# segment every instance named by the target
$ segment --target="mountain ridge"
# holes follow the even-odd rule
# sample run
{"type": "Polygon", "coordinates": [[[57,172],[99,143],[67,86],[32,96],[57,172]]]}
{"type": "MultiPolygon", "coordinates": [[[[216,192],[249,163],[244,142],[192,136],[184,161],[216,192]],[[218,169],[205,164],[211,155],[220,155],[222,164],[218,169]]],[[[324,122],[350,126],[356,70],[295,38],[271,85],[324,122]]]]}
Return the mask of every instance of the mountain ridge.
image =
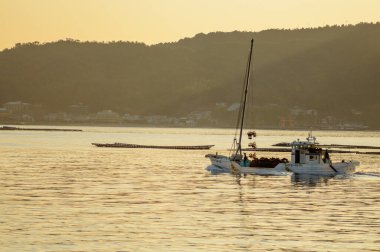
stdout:
{"type": "MultiPolygon", "coordinates": [[[[81,103],[87,105],[91,111],[110,109],[123,113],[142,114],[182,115],[197,110],[215,110],[215,104],[219,102],[230,104],[239,101],[247,57],[249,41],[253,36],[255,40],[253,60],[252,89],[253,104],[256,108],[257,116],[261,113],[258,108],[275,104],[279,107],[267,121],[273,123],[281,116],[288,116],[290,108],[297,107],[318,110],[321,115],[327,116],[331,115],[342,120],[349,120],[353,110],[359,111],[363,114],[357,119],[376,128],[380,128],[380,120],[376,116],[380,109],[380,102],[376,99],[380,89],[379,85],[380,77],[380,23],[372,24],[362,23],[357,25],[341,26],[332,26],[309,29],[286,30],[274,29],[257,32],[215,32],[207,34],[200,33],[191,38],[185,38],[175,42],[149,45],[133,42],[85,42],[69,39],[41,44],[36,42],[17,45],[13,48],[0,51],[0,105],[10,101],[20,100],[45,107],[47,111],[64,111],[69,105],[81,103]]],[[[223,121],[223,114],[218,117],[223,121]]]]}

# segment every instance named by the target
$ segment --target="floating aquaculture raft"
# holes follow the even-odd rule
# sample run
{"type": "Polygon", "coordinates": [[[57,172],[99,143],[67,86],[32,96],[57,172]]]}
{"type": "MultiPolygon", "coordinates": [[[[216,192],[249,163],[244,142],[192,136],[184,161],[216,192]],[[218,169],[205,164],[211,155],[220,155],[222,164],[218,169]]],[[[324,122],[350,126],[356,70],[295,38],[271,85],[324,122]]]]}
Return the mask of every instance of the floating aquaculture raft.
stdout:
{"type": "Polygon", "coordinates": [[[171,149],[190,150],[204,150],[209,149],[215,145],[206,145],[186,146],[164,146],[144,145],[131,144],[121,143],[106,144],[98,143],[91,143],[94,145],[98,147],[103,147],[122,148],[141,148],[160,149],[171,149]]]}

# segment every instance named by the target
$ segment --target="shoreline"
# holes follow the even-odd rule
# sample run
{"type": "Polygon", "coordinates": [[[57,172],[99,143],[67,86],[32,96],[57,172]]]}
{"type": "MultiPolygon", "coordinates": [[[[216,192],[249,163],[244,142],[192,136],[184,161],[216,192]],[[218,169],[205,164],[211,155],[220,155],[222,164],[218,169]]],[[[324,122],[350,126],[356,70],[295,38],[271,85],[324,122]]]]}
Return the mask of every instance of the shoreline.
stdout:
{"type": "MultiPolygon", "coordinates": [[[[8,129],[11,130],[38,130],[38,129],[23,128],[19,126],[38,126],[69,127],[125,127],[156,128],[172,128],[205,129],[236,129],[232,127],[222,126],[200,126],[196,127],[173,125],[167,125],[161,124],[157,125],[151,124],[104,124],[72,123],[56,123],[40,122],[34,123],[10,123],[6,124],[0,123],[0,130],[8,130],[3,128],[5,127],[16,128],[14,129],[8,129]]],[[[270,130],[293,131],[311,131],[309,130],[318,131],[352,131],[356,132],[360,131],[365,132],[379,132],[380,129],[350,129],[330,128],[328,129],[304,127],[294,128],[287,128],[273,127],[267,126],[269,127],[252,127],[256,130],[270,130]]],[[[63,131],[84,131],[81,129],[75,129],[69,130],[61,129],[63,131]]],[[[55,131],[60,129],[40,129],[40,130],[55,131]]]]}

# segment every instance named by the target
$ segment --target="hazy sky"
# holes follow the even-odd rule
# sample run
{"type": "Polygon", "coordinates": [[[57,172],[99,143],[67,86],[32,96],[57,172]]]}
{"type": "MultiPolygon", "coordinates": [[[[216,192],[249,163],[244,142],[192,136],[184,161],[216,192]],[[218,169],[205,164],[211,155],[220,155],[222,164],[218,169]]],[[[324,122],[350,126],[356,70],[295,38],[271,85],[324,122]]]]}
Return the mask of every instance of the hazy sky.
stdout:
{"type": "Polygon", "coordinates": [[[175,41],[185,37],[191,37],[200,32],[227,31],[241,30],[248,31],[258,31],[270,28],[283,28],[314,27],[335,24],[354,24],[360,22],[375,22],[380,21],[380,0],[0,0],[0,49],[12,47],[15,43],[36,41],[45,42],[68,38],[103,41],[117,40],[136,41],[144,42],[148,44],[175,41]]]}

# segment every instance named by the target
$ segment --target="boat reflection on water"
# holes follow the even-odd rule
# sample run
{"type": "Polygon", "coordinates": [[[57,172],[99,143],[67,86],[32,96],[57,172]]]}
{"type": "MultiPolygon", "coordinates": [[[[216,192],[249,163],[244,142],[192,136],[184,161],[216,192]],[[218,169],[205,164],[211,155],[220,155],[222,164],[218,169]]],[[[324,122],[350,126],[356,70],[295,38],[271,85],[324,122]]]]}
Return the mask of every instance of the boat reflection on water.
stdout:
{"type": "Polygon", "coordinates": [[[335,176],[331,175],[321,175],[303,174],[299,174],[293,173],[291,176],[291,181],[294,185],[311,186],[311,187],[316,186],[323,184],[327,185],[329,180],[335,176]]]}
{"type": "Polygon", "coordinates": [[[215,175],[225,173],[230,173],[228,169],[223,169],[223,168],[212,165],[208,165],[210,166],[207,166],[205,170],[209,171],[212,175],[215,175]]]}

